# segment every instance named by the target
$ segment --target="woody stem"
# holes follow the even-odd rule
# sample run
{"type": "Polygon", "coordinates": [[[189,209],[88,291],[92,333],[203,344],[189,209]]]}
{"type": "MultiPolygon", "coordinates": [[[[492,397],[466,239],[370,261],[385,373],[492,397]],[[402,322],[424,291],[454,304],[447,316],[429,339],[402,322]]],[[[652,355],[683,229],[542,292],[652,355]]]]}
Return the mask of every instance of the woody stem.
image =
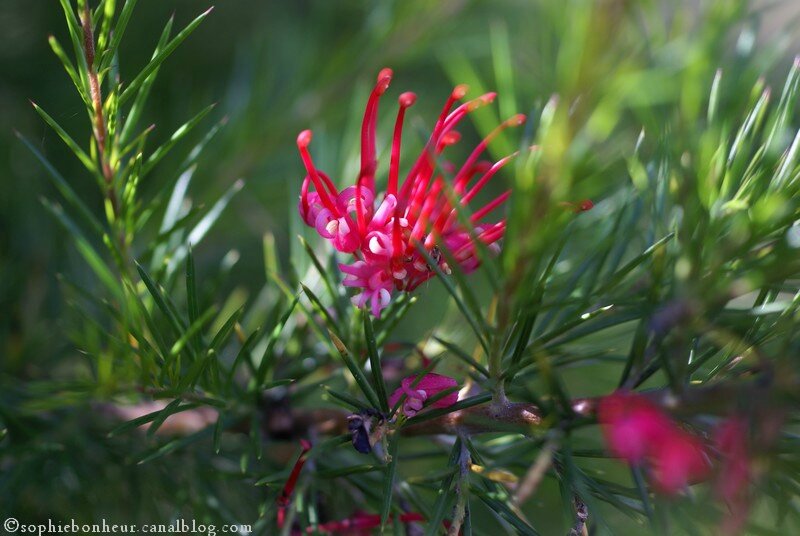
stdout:
{"type": "Polygon", "coordinates": [[[84,44],[84,51],[90,88],[90,92],[94,114],[93,133],[97,144],[98,156],[100,161],[102,173],[106,188],[105,196],[111,206],[114,218],[118,218],[120,210],[119,203],[113,184],[113,173],[107,153],[107,131],[103,108],[101,88],[95,65],[95,46],[91,20],[91,14],[88,2],[85,2],[83,11],[80,18],[82,27],[84,44]]]}
{"type": "MultiPolygon", "coordinates": [[[[729,400],[745,397],[749,400],[773,400],[796,404],[796,394],[800,388],[800,378],[785,374],[779,377],[768,371],[762,371],[752,381],[730,382],[687,388],[678,398],[667,388],[643,392],[641,394],[668,411],[678,414],[695,414],[699,410],[709,413],[724,414],[729,411],[729,400]]],[[[529,433],[542,424],[543,416],[540,408],[534,404],[507,402],[503,404],[492,403],[469,407],[418,423],[401,427],[399,433],[405,436],[476,434],[498,432],[529,433]]],[[[311,427],[322,433],[347,433],[346,413],[335,410],[292,411],[291,430],[282,430],[282,434],[288,433],[303,436],[311,427]]],[[[577,423],[594,418],[597,403],[601,397],[572,399],[571,410],[577,423]]]]}

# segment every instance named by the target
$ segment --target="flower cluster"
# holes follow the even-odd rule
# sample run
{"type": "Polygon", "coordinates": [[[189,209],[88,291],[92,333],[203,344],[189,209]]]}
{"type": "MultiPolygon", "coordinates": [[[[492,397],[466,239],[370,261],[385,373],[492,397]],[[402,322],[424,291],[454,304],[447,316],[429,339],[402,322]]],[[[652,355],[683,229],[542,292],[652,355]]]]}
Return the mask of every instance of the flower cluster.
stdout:
{"type": "Polygon", "coordinates": [[[691,483],[704,479],[709,471],[708,457],[700,438],[688,432],[676,424],[668,415],[642,395],[623,391],[618,391],[602,399],[598,406],[598,417],[608,447],[612,454],[624,459],[631,465],[647,464],[650,470],[650,476],[656,488],[667,494],[677,493],[691,483]]]}
{"type": "Polygon", "coordinates": [[[434,126],[429,139],[402,182],[399,178],[401,141],[405,111],[417,101],[414,93],[402,93],[394,129],[386,190],[381,196],[376,190],[376,126],[379,101],[391,82],[392,70],[382,69],[366,105],[361,134],[361,168],[355,183],[339,192],[330,177],[315,167],[308,149],[313,134],[308,130],[299,133],[297,144],[307,174],[303,181],[298,209],[303,221],[331,243],[337,251],[354,255],[356,261],[339,266],[346,275],[344,285],[359,289],[351,301],[358,307],[368,306],[376,318],[390,302],[393,291],[411,291],[434,275],[433,262],[446,274],[450,269],[441,253],[446,250],[466,273],[476,270],[480,263],[476,240],[495,252],[507,226],[504,219],[494,223],[485,223],[483,219],[509,197],[510,191],[505,192],[472,213],[468,227],[459,220],[458,211],[466,208],[494,176],[514,155],[504,158],[493,164],[479,160],[488,143],[504,129],[522,124],[526,116],[517,115],[504,122],[478,144],[459,168],[446,169],[453,174],[452,185],[448,187],[436,163],[445,148],[459,141],[460,135],[455,129],[468,113],[495,100],[495,93],[488,93],[452,108],[466,93],[466,86],[457,86],[452,92],[434,126]]]}
{"type": "MultiPolygon", "coordinates": [[[[403,402],[402,411],[406,417],[413,417],[422,409],[428,399],[445,390],[458,388],[458,382],[450,377],[434,373],[427,373],[421,380],[417,381],[417,375],[412,375],[402,380],[401,385],[389,398],[389,406],[394,407],[405,394],[405,398],[403,402]]],[[[439,408],[449,407],[458,401],[458,393],[454,391],[445,395],[432,403],[430,407],[439,408]]]]}

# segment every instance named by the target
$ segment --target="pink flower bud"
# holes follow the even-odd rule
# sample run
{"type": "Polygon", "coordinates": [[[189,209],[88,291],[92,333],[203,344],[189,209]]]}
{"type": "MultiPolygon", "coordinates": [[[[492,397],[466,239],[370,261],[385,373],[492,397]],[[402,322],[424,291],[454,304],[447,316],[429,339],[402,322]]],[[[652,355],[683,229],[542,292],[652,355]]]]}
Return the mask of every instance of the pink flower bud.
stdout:
{"type": "MultiPolygon", "coordinates": [[[[401,386],[393,392],[389,399],[389,406],[394,407],[404,394],[406,398],[402,410],[407,417],[412,417],[423,408],[424,402],[442,391],[458,387],[458,382],[450,377],[434,373],[427,373],[417,384],[412,386],[418,376],[412,375],[402,380],[401,386]]],[[[430,405],[435,408],[444,408],[452,405],[458,401],[458,393],[453,391],[430,405]]]]}

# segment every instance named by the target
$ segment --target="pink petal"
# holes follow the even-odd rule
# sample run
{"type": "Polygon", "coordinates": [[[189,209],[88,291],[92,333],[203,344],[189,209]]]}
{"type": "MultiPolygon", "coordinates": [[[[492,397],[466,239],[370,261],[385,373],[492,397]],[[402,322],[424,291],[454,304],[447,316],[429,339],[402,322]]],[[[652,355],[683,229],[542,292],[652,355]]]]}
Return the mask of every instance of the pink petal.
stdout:
{"type": "Polygon", "coordinates": [[[391,409],[392,408],[397,404],[401,397],[404,393],[402,388],[397,388],[390,396],[388,400],[388,403],[391,409]]]}
{"type": "Polygon", "coordinates": [[[673,427],[671,420],[662,410],[654,405],[647,399],[639,394],[619,391],[601,399],[598,408],[598,420],[601,425],[603,434],[610,452],[616,456],[624,459],[631,464],[640,463],[649,452],[653,444],[661,440],[673,427]]]}
{"type": "Polygon", "coordinates": [[[329,209],[322,209],[317,213],[314,225],[319,235],[326,239],[333,239],[335,235],[329,228],[328,226],[330,222],[335,221],[329,209]]]}
{"type": "Polygon", "coordinates": [[[713,442],[716,449],[720,453],[721,463],[715,487],[716,494],[730,505],[746,499],[746,491],[752,477],[751,464],[748,442],[748,429],[747,422],[741,417],[732,417],[719,424],[714,431],[713,442]]]}
{"type": "Polygon", "coordinates": [[[652,455],[652,474],[653,484],[664,493],[671,494],[679,492],[690,484],[705,478],[709,471],[709,466],[703,446],[698,438],[682,430],[676,428],[668,438],[653,445],[654,451],[652,455]]]}
{"type": "Polygon", "coordinates": [[[374,215],[370,224],[370,226],[379,227],[383,227],[392,215],[397,205],[397,198],[393,195],[389,194],[385,198],[374,215]]]}
{"type": "MultiPolygon", "coordinates": [[[[423,391],[427,394],[427,398],[431,398],[438,393],[444,390],[458,387],[458,383],[455,379],[442,375],[434,373],[428,373],[416,386],[412,387],[417,375],[412,375],[402,380],[402,386],[395,391],[390,398],[390,405],[394,406],[404,392],[404,390],[423,391]]],[[[449,407],[458,401],[458,392],[453,392],[438,400],[432,404],[432,407],[441,408],[449,407]]]]}
{"type": "MultiPolygon", "coordinates": [[[[337,198],[337,206],[345,213],[356,212],[356,198],[357,186],[350,186],[342,191],[337,198]]],[[[367,188],[362,188],[361,196],[364,208],[371,213],[374,201],[374,194],[367,188]]]]}

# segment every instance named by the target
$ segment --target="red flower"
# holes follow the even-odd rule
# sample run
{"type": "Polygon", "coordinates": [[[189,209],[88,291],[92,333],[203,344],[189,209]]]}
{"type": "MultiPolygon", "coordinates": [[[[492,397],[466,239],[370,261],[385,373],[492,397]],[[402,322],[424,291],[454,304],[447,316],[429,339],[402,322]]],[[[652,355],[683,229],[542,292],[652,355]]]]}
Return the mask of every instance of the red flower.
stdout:
{"type": "Polygon", "coordinates": [[[672,426],[671,421],[660,409],[643,396],[623,391],[618,391],[601,399],[598,405],[598,419],[601,425],[605,440],[612,454],[624,459],[631,464],[639,464],[650,451],[652,445],[666,435],[672,426]]]}
{"type": "Polygon", "coordinates": [[[691,483],[703,479],[708,474],[709,466],[702,442],[695,436],[682,429],[662,410],[642,395],[623,391],[618,391],[602,399],[598,405],[598,417],[605,440],[611,453],[626,460],[629,464],[636,465],[646,462],[651,470],[650,476],[656,488],[667,494],[677,493],[691,483]]]}
{"type": "Polygon", "coordinates": [[[305,440],[301,440],[301,452],[297,459],[289,476],[281,492],[276,501],[278,507],[277,516],[277,522],[278,528],[282,528],[285,522],[286,510],[289,506],[294,489],[301,471],[306,461],[307,453],[312,447],[310,443],[305,440]]]}
{"type": "MultiPolygon", "coordinates": [[[[393,71],[384,68],[379,74],[366,106],[361,135],[361,168],[355,184],[339,192],[329,177],[315,167],[308,149],[313,134],[307,130],[300,133],[297,143],[307,174],[302,184],[299,211],[304,221],[341,252],[353,254],[355,262],[339,266],[346,275],[344,284],[361,290],[351,300],[359,307],[368,305],[376,318],[388,304],[394,291],[411,291],[434,274],[430,261],[446,273],[450,270],[440,252],[446,248],[465,272],[473,271],[480,264],[475,243],[477,239],[496,252],[505,230],[505,220],[487,224],[482,220],[510,196],[509,190],[475,211],[470,218],[471,228],[464,226],[457,218],[457,211],[446,194],[444,177],[436,171],[436,161],[446,147],[457,142],[460,136],[454,129],[468,113],[495,100],[495,93],[488,93],[450,110],[466,93],[466,86],[457,86],[450,95],[421,154],[416,159],[404,181],[399,180],[400,150],[405,110],[415,103],[416,95],[409,92],[399,95],[399,108],[394,130],[386,190],[379,202],[375,179],[376,161],[375,135],[379,100],[390,84],[393,71]],[[427,251],[427,256],[420,253],[419,247],[427,251]]],[[[503,123],[478,144],[459,169],[453,168],[452,189],[462,208],[466,207],[513,155],[490,165],[477,161],[488,143],[504,129],[522,124],[526,116],[516,115],[503,123]]]]}
{"type": "MultiPolygon", "coordinates": [[[[389,399],[389,406],[394,407],[404,394],[406,398],[402,407],[403,414],[410,418],[416,415],[423,407],[427,399],[442,391],[458,387],[458,382],[452,378],[434,373],[427,373],[416,385],[412,387],[417,375],[412,375],[402,380],[401,386],[393,392],[389,399]]],[[[444,408],[452,405],[458,401],[458,393],[454,391],[435,401],[431,406],[437,408],[444,408]]]]}
{"type": "Polygon", "coordinates": [[[667,494],[675,494],[682,490],[692,483],[702,480],[708,475],[709,466],[704,447],[699,438],[673,426],[662,438],[651,445],[650,462],[652,468],[651,478],[656,488],[667,494]]]}

